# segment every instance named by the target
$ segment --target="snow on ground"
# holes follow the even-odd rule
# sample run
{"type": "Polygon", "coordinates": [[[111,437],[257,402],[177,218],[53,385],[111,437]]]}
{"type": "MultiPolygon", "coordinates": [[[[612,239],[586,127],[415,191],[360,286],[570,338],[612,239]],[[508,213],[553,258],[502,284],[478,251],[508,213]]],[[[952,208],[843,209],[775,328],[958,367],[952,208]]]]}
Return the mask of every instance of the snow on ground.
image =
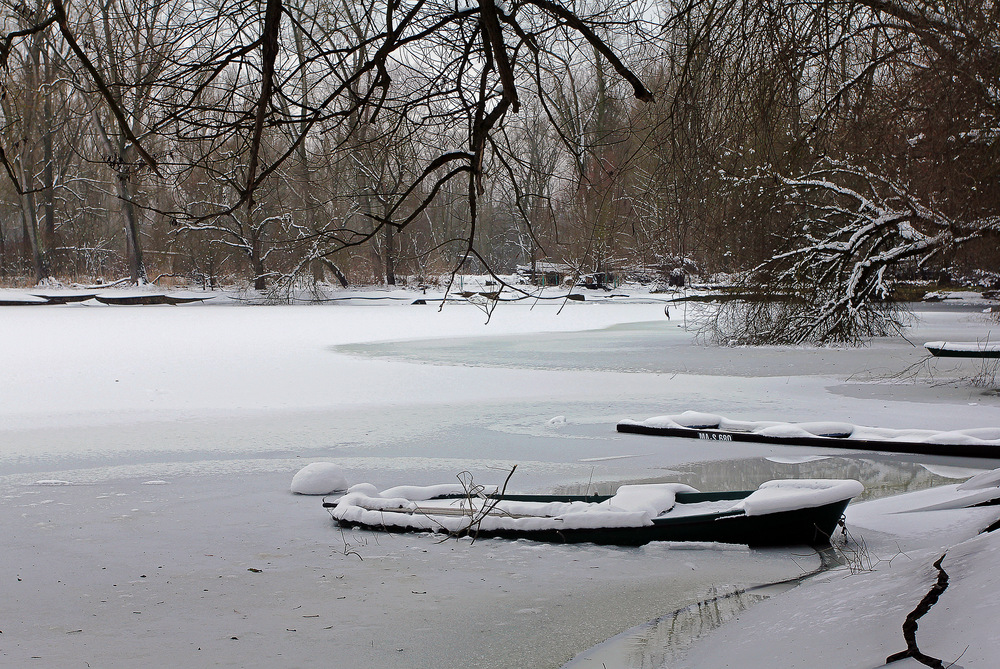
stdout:
{"type": "MultiPolygon", "coordinates": [[[[678,413],[689,408],[745,420],[831,421],[894,428],[947,430],[1000,426],[1000,397],[944,379],[975,374],[968,362],[932,362],[936,384],[924,377],[889,380],[890,373],[925,364],[926,352],[901,339],[880,340],[863,349],[709,349],[698,346],[677,308],[667,322],[660,303],[647,296],[628,303],[515,303],[500,305],[490,319],[474,304],[413,305],[410,299],[331,302],[323,305],[250,306],[223,299],[183,306],[25,305],[0,310],[0,525],[6,534],[0,589],[0,665],[46,667],[163,665],[256,667],[334,665],[381,667],[558,667],[602,640],[718,593],[799,576],[820,566],[820,557],[809,552],[657,544],[638,549],[437,540],[427,536],[340,532],[315,498],[289,492],[293,475],[312,462],[334,462],[351,482],[370,481],[379,487],[454,483],[463,470],[483,483],[498,484],[516,463],[511,491],[609,492],[626,483],[676,481],[702,489],[751,488],[774,478],[856,478],[866,484],[866,500],[957,481],[1000,462],[901,457],[748,444],[712,444],[616,434],[620,418],[678,413]]],[[[902,647],[900,615],[911,609],[934,575],[924,558],[970,537],[993,511],[942,511],[932,545],[914,544],[886,570],[845,577],[834,574],[748,609],[740,623],[798,610],[797,625],[821,627],[819,602],[840,600],[842,627],[870,630],[853,666],[874,666],[902,647]]],[[[921,313],[911,340],[978,340],[994,327],[973,312],[938,309],[921,313]]],[[[986,537],[954,548],[955,594],[996,587],[980,566],[994,544],[986,537]]],[[[904,536],[868,527],[860,515],[856,527],[883,556],[904,536]]],[[[968,594],[947,605],[959,622],[977,614],[968,594]]],[[[651,655],[617,654],[618,666],[642,666],[651,655]]],[[[947,639],[951,627],[928,624],[928,644],[947,639]]]]}
{"type": "MultiPolygon", "coordinates": [[[[925,616],[919,618],[916,639],[919,651],[955,667],[992,667],[1000,656],[1000,640],[994,628],[1000,612],[997,596],[1000,581],[995,569],[1000,533],[977,534],[1000,518],[998,507],[988,507],[910,511],[914,508],[946,507],[947,501],[961,495],[954,485],[849,506],[846,519],[854,537],[848,563],[811,580],[808,584],[759,605],[703,638],[676,667],[765,666],[813,666],[819,656],[844,667],[879,667],[890,655],[908,649],[901,630],[904,621],[939,579],[933,563],[944,554],[942,566],[949,578],[947,588],[925,616]],[[760,663],[745,663],[747,656],[760,659],[760,663]]],[[[909,658],[890,667],[924,666],[909,658]]]]}

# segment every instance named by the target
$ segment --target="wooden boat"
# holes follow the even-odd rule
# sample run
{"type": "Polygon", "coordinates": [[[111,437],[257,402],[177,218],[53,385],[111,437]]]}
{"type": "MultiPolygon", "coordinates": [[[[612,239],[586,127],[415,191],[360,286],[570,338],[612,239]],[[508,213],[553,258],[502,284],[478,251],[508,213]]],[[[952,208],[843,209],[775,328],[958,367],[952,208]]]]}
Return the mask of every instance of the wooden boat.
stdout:
{"type": "Polygon", "coordinates": [[[61,292],[62,291],[47,293],[33,293],[34,296],[47,300],[47,304],[60,305],[86,301],[96,297],[96,293],[61,292]]]}
{"type": "Polygon", "coordinates": [[[168,294],[164,296],[164,302],[167,304],[176,305],[203,302],[214,298],[216,295],[197,296],[199,295],[182,295],[168,294]]]}
{"type": "Polygon", "coordinates": [[[1000,428],[979,428],[951,431],[917,430],[899,430],[863,427],[840,423],[794,423],[729,421],[719,416],[687,412],[681,415],[656,417],[643,421],[624,420],[617,424],[617,432],[667,437],[678,437],[720,442],[748,442],[792,446],[799,446],[928,455],[941,455],[994,459],[1000,457],[1000,428]]]}
{"type": "Polygon", "coordinates": [[[495,494],[477,497],[457,492],[429,495],[417,500],[394,496],[393,488],[382,493],[350,492],[336,501],[324,503],[339,526],[394,532],[430,531],[477,538],[525,539],[556,543],[591,543],[607,545],[634,546],[656,541],[711,542],[764,546],[785,545],[828,545],[850,500],[864,490],[857,480],[775,480],[764,484],[756,491],[699,492],[682,484],[653,484],[622,486],[615,495],[545,495],[495,494]]]}
{"type": "Polygon", "coordinates": [[[935,357],[978,358],[1000,358],[1000,342],[954,342],[936,341],[924,343],[924,347],[935,357]]]}
{"type": "Polygon", "coordinates": [[[36,306],[51,303],[47,299],[37,296],[4,291],[0,293],[0,306],[36,306]]]}
{"type": "Polygon", "coordinates": [[[176,305],[203,301],[213,298],[213,295],[203,297],[199,296],[178,296],[166,294],[158,294],[153,293],[149,294],[118,295],[110,294],[101,294],[94,297],[98,302],[111,305],[161,305],[163,304],[176,305]]]}

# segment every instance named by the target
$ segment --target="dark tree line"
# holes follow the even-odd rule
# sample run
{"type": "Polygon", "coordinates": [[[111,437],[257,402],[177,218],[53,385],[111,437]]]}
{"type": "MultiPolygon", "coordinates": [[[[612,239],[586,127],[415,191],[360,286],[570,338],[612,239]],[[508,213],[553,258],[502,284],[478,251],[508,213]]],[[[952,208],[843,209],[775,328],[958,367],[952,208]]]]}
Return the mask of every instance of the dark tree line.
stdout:
{"type": "Polygon", "coordinates": [[[369,0],[360,4],[343,0],[102,0],[97,3],[1,0],[6,33],[0,45],[3,186],[0,190],[0,272],[6,277],[128,277],[137,283],[166,275],[213,280],[249,279],[258,289],[316,280],[394,283],[398,274],[428,276],[461,267],[502,272],[543,259],[567,262],[583,271],[684,267],[741,276],[746,294],[769,294],[765,301],[736,303],[720,315],[719,332],[728,340],[787,339],[850,339],[881,331],[894,320],[882,306],[894,279],[952,265],[996,269],[1000,117],[1000,17],[995,3],[879,0],[691,0],[558,2],[554,0],[369,0]]]}

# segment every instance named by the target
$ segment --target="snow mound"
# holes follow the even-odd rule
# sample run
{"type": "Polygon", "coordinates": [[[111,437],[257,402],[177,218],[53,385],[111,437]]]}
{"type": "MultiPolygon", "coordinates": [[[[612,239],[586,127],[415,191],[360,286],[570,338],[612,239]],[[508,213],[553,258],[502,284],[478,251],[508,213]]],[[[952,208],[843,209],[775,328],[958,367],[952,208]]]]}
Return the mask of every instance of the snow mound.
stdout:
{"type": "Polygon", "coordinates": [[[864,488],[860,482],[852,479],[798,479],[794,480],[773,480],[761,484],[758,489],[732,507],[733,510],[743,510],[747,516],[763,515],[799,509],[816,507],[855,497],[863,492],[864,488]]]}
{"type": "Polygon", "coordinates": [[[1000,468],[978,474],[969,479],[957,487],[958,491],[979,490],[1000,486],[1000,468]]]}
{"type": "Polygon", "coordinates": [[[987,471],[981,468],[964,467],[923,463],[919,463],[921,467],[938,477],[950,479],[962,479],[964,480],[987,471]]]}
{"type": "Polygon", "coordinates": [[[714,428],[719,427],[722,417],[714,414],[691,411],[686,411],[678,416],[669,417],[680,426],[695,429],[714,428]]]}
{"type": "Polygon", "coordinates": [[[847,438],[851,436],[855,428],[853,425],[839,422],[827,422],[815,422],[797,423],[798,427],[814,436],[818,436],[840,438],[847,438]]]}
{"type": "MultiPolygon", "coordinates": [[[[467,495],[468,492],[464,486],[460,484],[438,484],[440,485],[422,486],[398,486],[387,489],[378,494],[379,497],[388,498],[401,498],[411,501],[422,501],[446,495],[467,495]]],[[[355,492],[355,487],[350,490],[355,492]]]]}
{"type": "Polygon", "coordinates": [[[333,492],[348,489],[348,483],[341,467],[333,463],[325,462],[310,463],[294,475],[290,487],[292,493],[307,495],[325,495],[333,492]]]}
{"type": "Polygon", "coordinates": [[[813,434],[792,423],[786,423],[753,430],[754,434],[767,437],[792,438],[815,437],[813,434]]]}
{"type": "Polygon", "coordinates": [[[752,432],[773,427],[783,425],[778,421],[743,421],[730,419],[723,417],[717,429],[729,431],[752,432]]]}
{"type": "Polygon", "coordinates": [[[676,493],[681,492],[697,492],[697,490],[687,485],[675,483],[623,485],[618,488],[614,496],[598,505],[614,511],[625,512],[642,512],[648,514],[650,518],[657,516],[673,508],[676,502],[676,493]]]}

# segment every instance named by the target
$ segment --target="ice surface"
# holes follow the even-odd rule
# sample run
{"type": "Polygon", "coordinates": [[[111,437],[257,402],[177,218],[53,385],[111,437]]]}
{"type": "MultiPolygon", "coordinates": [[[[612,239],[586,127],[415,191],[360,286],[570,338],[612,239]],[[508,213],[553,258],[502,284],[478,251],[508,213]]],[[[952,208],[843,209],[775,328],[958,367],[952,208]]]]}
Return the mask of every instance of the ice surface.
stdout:
{"type": "MultiPolygon", "coordinates": [[[[249,669],[326,664],[394,669],[556,667],[597,642],[728,588],[796,577],[820,564],[812,553],[658,545],[629,550],[531,545],[527,542],[437,542],[415,537],[340,531],[314,498],[288,494],[290,478],[310,461],[330,461],[383,489],[399,481],[437,484],[466,469],[493,483],[518,464],[517,491],[613,491],[622,484],[680,479],[703,490],[752,489],[764,480],[788,476],[860,477],[874,496],[943,482],[910,459],[857,457],[849,453],[810,463],[776,464],[763,458],[831,455],[822,449],[658,440],[614,433],[620,415],[657,415],[678,404],[736,417],[817,420],[941,432],[1000,424],[1000,397],[941,379],[964,376],[973,367],[937,368],[935,382],[883,382],[927,355],[898,337],[862,349],[759,347],[720,350],[699,346],[677,309],[666,323],[661,302],[565,305],[501,305],[487,326],[482,312],[469,305],[447,305],[442,312],[393,301],[264,307],[216,300],[190,308],[102,307],[91,304],[4,310],[0,316],[0,500],[6,573],[0,592],[4,666],[241,666],[249,669]],[[557,431],[545,424],[554,415],[568,418],[557,431]],[[47,479],[74,485],[34,486],[47,479]]],[[[790,613],[792,633],[767,637],[762,657],[779,657],[808,637],[807,667],[821,658],[860,657],[854,666],[876,666],[886,649],[848,636],[854,616],[895,651],[900,635],[894,611],[913,608],[906,595],[926,588],[929,567],[904,588],[876,575],[857,593],[812,607],[772,600],[790,613]],[[826,646],[831,611],[843,622],[844,636],[826,646]]],[[[907,549],[892,565],[916,564],[922,545],[950,546],[996,521],[997,508],[957,509],[861,518],[850,505],[848,526],[887,559],[907,549]]],[[[982,340],[992,326],[977,314],[922,311],[914,336],[928,340],[982,340]]],[[[966,594],[950,611],[960,621],[991,597],[966,594]]],[[[985,467],[981,462],[934,459],[933,463],[985,467]]],[[[840,573],[833,584],[853,590],[855,581],[840,573]]],[[[971,627],[965,641],[980,644],[980,628],[971,627]]],[[[767,621],[755,606],[740,617],[767,621]]],[[[989,580],[969,582],[992,594],[989,580]]]]}

